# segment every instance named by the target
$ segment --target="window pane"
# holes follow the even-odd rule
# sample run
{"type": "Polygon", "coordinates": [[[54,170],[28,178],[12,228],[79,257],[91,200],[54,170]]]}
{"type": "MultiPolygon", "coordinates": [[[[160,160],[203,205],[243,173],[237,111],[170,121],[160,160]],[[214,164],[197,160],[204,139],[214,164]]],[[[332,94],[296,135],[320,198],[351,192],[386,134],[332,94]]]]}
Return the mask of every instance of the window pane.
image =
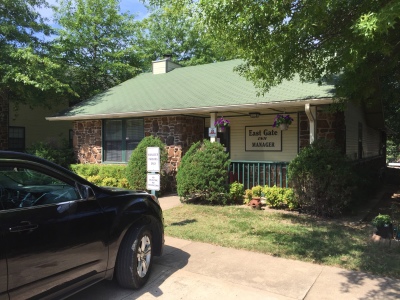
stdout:
{"type": "Polygon", "coordinates": [[[104,136],[104,161],[115,161],[117,162],[122,161],[122,120],[106,120],[104,128],[105,133],[104,136]]]}
{"type": "Polygon", "coordinates": [[[8,139],[9,145],[9,150],[20,151],[24,151],[25,149],[25,128],[23,127],[9,127],[9,141],[8,139]]]}
{"type": "Polygon", "coordinates": [[[8,166],[0,167],[0,209],[4,210],[11,209],[34,206],[59,203],[79,199],[79,195],[74,187],[44,173],[33,170],[10,165],[8,166]]]}
{"type": "Polygon", "coordinates": [[[104,141],[103,145],[104,149],[104,161],[123,162],[128,161],[132,152],[137,146],[139,142],[143,139],[144,135],[144,123],[143,119],[121,119],[117,120],[104,120],[104,141]],[[122,154],[125,153],[125,156],[122,154]]]}
{"type": "Polygon", "coordinates": [[[126,120],[126,161],[129,161],[131,155],[133,150],[136,148],[139,143],[144,137],[144,124],[143,119],[129,119],[131,120],[126,120]]]}

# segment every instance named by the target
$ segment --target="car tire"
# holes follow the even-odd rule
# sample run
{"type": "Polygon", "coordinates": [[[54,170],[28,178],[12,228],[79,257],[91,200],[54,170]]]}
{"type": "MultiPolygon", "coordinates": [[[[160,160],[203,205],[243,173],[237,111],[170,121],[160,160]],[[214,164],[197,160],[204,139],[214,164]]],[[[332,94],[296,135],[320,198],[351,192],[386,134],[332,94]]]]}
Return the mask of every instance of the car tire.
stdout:
{"type": "Polygon", "coordinates": [[[150,274],[152,259],[152,247],[153,245],[151,232],[146,225],[142,227],[133,229],[128,231],[121,244],[116,264],[116,278],[119,284],[124,288],[137,289],[141,288],[148,280],[150,274]]]}

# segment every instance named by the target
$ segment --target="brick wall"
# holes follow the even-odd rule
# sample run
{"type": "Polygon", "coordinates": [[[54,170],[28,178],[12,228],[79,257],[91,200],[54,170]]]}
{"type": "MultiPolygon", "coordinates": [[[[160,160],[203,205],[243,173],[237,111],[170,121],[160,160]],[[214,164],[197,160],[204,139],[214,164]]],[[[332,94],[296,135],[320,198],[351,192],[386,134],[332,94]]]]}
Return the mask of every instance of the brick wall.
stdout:
{"type": "Polygon", "coordinates": [[[172,190],[176,190],[176,183],[175,176],[180,163],[183,156],[193,143],[204,139],[204,119],[202,118],[185,116],[164,116],[162,117],[148,117],[144,119],[144,126],[145,136],[153,135],[158,137],[165,143],[168,154],[168,161],[165,167],[165,169],[169,177],[168,181],[170,185],[167,189],[172,190]]]}
{"type": "MultiPolygon", "coordinates": [[[[153,135],[158,137],[165,143],[168,154],[168,162],[164,167],[169,176],[170,189],[175,191],[176,187],[175,176],[183,155],[190,147],[194,143],[204,138],[204,118],[184,116],[165,116],[163,117],[150,117],[144,118],[144,130],[145,136],[153,135]]],[[[73,142],[75,156],[78,162],[83,164],[87,163],[94,164],[100,164],[102,160],[102,120],[93,120],[83,121],[74,121],[73,128],[74,133],[73,142]]]]}
{"type": "MultiPolygon", "coordinates": [[[[323,111],[317,111],[316,134],[316,139],[322,139],[333,140],[337,146],[341,149],[342,153],[345,153],[346,145],[346,137],[345,133],[346,131],[344,113],[342,112],[331,113],[323,111]]],[[[309,121],[307,116],[305,112],[299,112],[299,144],[300,150],[309,145],[309,121]]]]}
{"type": "Polygon", "coordinates": [[[7,150],[9,145],[8,144],[8,137],[9,117],[9,103],[6,97],[2,97],[0,94],[0,150],[7,150]]]}
{"type": "Polygon", "coordinates": [[[102,134],[102,120],[90,120],[86,121],[84,120],[82,121],[74,121],[73,126],[73,145],[76,158],[78,162],[83,164],[87,163],[94,164],[100,164],[102,160],[102,144],[101,140],[102,134]]]}

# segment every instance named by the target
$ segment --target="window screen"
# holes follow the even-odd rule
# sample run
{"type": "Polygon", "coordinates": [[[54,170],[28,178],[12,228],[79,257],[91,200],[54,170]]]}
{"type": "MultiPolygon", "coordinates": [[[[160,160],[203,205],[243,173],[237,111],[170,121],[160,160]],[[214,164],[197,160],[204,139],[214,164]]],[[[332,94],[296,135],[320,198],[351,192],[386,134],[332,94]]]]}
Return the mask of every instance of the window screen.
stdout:
{"type": "Polygon", "coordinates": [[[103,144],[104,152],[104,161],[115,162],[125,162],[129,161],[130,156],[132,152],[137,146],[139,142],[143,139],[144,135],[144,126],[143,119],[121,119],[117,120],[104,120],[104,140],[103,144]]]}
{"type": "Polygon", "coordinates": [[[25,149],[25,128],[23,127],[9,127],[9,141],[8,139],[9,146],[9,150],[20,151],[24,151],[25,149]]]}

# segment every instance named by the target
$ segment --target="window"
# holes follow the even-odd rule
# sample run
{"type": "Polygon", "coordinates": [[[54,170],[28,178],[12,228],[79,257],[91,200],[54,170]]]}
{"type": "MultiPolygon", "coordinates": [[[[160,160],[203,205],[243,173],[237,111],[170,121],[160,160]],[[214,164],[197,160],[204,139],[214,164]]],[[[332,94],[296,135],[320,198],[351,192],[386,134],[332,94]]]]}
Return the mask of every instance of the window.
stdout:
{"type": "Polygon", "coordinates": [[[80,199],[79,193],[77,191],[74,186],[72,186],[53,177],[38,171],[26,168],[15,167],[10,165],[11,166],[0,166],[0,210],[4,210],[11,209],[49,204],[53,204],[80,199]]]}
{"type": "Polygon", "coordinates": [[[104,128],[103,143],[104,154],[103,161],[108,162],[128,162],[132,152],[137,146],[144,136],[144,124],[143,119],[119,119],[117,120],[105,120],[103,124],[104,128]]]}
{"type": "Polygon", "coordinates": [[[9,150],[18,151],[24,151],[25,149],[25,128],[23,127],[9,127],[9,136],[8,140],[9,144],[9,150]]]}

